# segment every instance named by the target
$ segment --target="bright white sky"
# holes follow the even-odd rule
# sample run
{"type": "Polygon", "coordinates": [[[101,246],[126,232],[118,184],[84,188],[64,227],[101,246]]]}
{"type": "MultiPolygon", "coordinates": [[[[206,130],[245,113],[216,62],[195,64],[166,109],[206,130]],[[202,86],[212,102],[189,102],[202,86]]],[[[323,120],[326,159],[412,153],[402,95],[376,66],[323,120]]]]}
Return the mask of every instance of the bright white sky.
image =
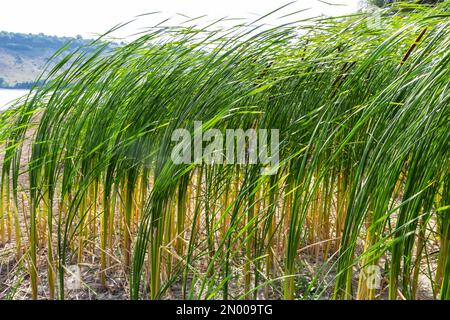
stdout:
{"type": "MultiPolygon", "coordinates": [[[[181,21],[176,19],[178,12],[193,17],[206,14],[210,20],[226,17],[241,18],[255,18],[259,15],[267,13],[289,2],[289,0],[154,0],[79,0],[75,1],[55,0],[8,0],[2,1],[0,13],[0,31],[4,31],[28,33],[42,33],[61,36],[75,36],[79,34],[84,37],[88,37],[105,32],[115,25],[129,20],[138,15],[149,12],[161,11],[160,14],[141,18],[138,23],[131,26],[130,32],[136,31],[145,26],[149,27],[159,22],[165,18],[175,17],[174,21],[181,21]]],[[[273,16],[268,22],[272,24],[280,23],[277,18],[286,14],[302,9],[311,8],[295,17],[302,18],[317,16],[322,14],[329,15],[340,15],[355,12],[359,0],[297,0],[296,2],[273,16]],[[336,4],[341,4],[338,6],[325,4],[324,2],[336,4]]]]}

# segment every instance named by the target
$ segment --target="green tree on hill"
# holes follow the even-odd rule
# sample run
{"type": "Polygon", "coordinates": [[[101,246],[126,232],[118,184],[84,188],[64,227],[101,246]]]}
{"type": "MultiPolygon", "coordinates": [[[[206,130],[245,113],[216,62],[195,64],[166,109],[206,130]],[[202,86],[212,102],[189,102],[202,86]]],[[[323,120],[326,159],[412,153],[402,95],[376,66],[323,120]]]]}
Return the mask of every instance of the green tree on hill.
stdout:
{"type": "Polygon", "coordinates": [[[436,4],[440,2],[442,2],[442,0],[412,0],[408,1],[402,0],[370,0],[369,2],[373,4],[374,5],[381,7],[388,5],[392,3],[399,2],[410,2],[424,4],[436,4]]]}
{"type": "Polygon", "coordinates": [[[2,78],[0,76],[0,88],[8,87],[8,85],[6,81],[2,78]]]}

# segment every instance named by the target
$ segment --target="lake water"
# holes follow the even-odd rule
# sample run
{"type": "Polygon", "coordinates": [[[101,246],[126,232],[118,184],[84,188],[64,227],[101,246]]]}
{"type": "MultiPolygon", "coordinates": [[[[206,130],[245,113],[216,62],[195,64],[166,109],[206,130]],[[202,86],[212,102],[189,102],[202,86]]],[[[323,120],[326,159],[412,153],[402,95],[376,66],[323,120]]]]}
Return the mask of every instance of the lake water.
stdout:
{"type": "Polygon", "coordinates": [[[6,109],[9,105],[10,107],[11,103],[27,94],[29,92],[28,90],[10,89],[0,89],[0,111],[6,109]]]}

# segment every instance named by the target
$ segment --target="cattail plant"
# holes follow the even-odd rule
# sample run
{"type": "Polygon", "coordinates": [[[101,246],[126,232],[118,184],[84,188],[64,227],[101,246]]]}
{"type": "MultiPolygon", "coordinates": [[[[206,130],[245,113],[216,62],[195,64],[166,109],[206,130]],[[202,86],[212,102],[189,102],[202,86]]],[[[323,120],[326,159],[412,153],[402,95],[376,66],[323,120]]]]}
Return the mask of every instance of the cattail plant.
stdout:
{"type": "Polygon", "coordinates": [[[189,299],[319,299],[418,299],[422,278],[428,279],[434,299],[450,299],[450,134],[449,1],[432,8],[421,6],[407,13],[399,11],[386,15],[384,28],[374,29],[365,13],[345,17],[312,19],[263,29],[260,20],[221,29],[214,24],[206,27],[154,27],[125,45],[111,47],[106,34],[86,47],[65,55],[56,66],[46,71],[43,85],[32,89],[26,100],[1,113],[2,167],[0,194],[0,244],[14,243],[17,257],[28,272],[30,298],[39,299],[43,289],[49,299],[71,298],[67,282],[69,266],[89,264],[99,287],[108,288],[116,277],[125,277],[130,299],[163,299],[171,297],[189,299]],[[185,128],[193,138],[198,130],[214,129],[225,136],[228,129],[279,129],[279,162],[269,175],[262,174],[263,164],[206,163],[201,157],[184,164],[176,164],[171,157],[174,131],[185,128]],[[368,279],[374,266],[380,279],[376,287],[368,279]],[[175,284],[181,288],[177,297],[172,289],[175,284]]]}

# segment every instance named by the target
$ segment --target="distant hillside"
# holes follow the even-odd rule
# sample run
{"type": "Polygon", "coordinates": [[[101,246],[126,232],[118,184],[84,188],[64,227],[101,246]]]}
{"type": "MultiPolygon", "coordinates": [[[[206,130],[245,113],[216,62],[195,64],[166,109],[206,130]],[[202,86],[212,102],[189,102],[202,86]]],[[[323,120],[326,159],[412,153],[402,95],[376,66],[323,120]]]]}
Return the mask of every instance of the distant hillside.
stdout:
{"type": "Polygon", "coordinates": [[[41,73],[48,59],[60,48],[69,42],[71,42],[68,52],[91,41],[84,39],[80,36],[76,38],[49,36],[42,34],[36,35],[4,32],[0,32],[0,88],[29,88],[41,73]]]}

